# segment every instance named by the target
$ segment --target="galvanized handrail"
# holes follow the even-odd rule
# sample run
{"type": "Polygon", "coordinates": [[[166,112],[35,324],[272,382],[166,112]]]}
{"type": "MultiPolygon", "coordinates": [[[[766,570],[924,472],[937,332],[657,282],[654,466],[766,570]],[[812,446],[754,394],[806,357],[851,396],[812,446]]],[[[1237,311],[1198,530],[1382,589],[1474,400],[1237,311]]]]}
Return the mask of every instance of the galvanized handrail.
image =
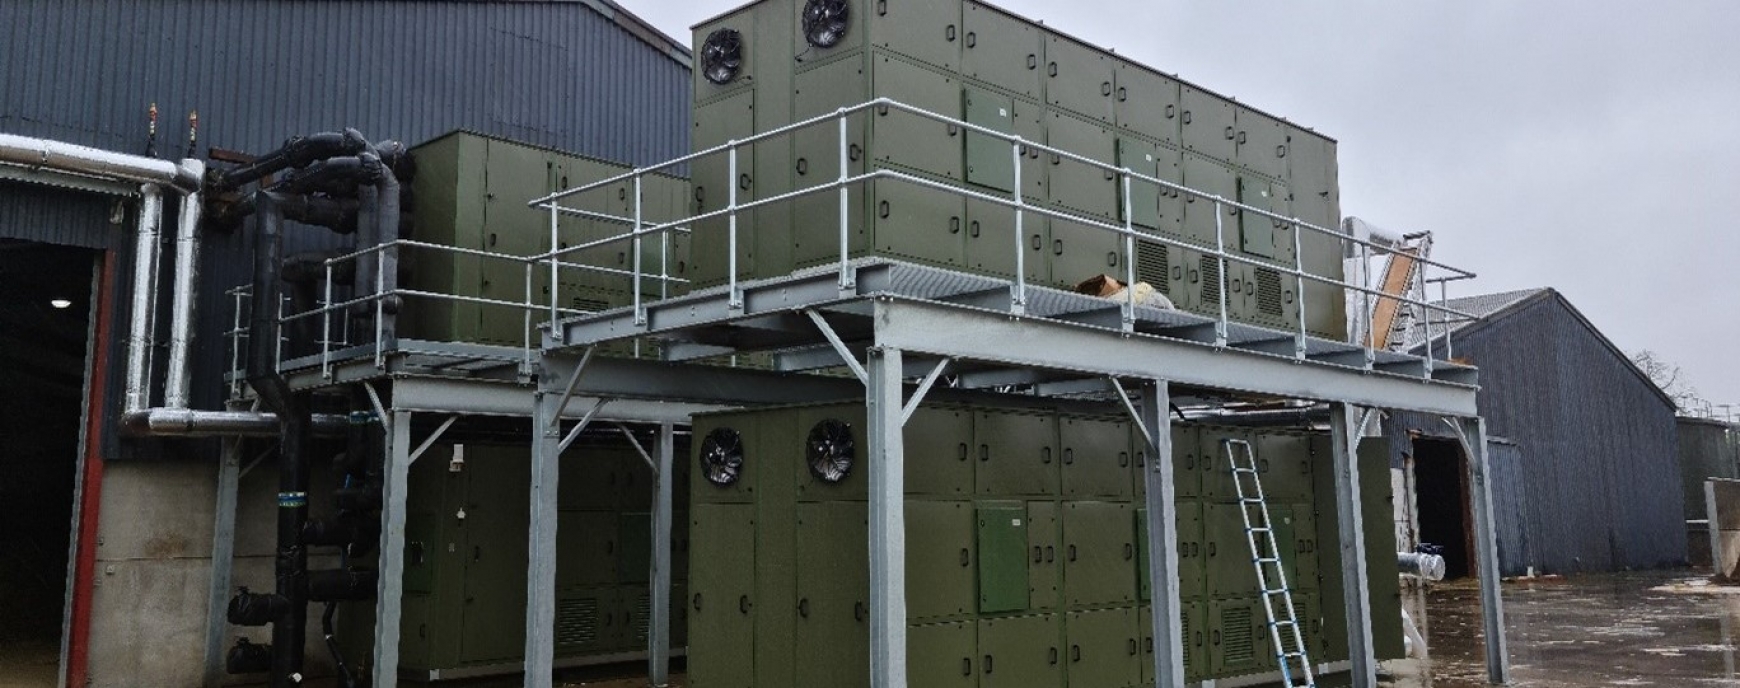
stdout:
{"type": "MultiPolygon", "coordinates": [[[[840,286],[843,291],[854,287],[849,267],[850,187],[878,179],[890,179],[1011,208],[1015,211],[1014,241],[1016,268],[1010,303],[1011,313],[1023,314],[1026,302],[1024,216],[1028,212],[1110,232],[1124,237],[1125,282],[1133,286],[1136,241],[1177,247],[1213,256],[1219,264],[1219,298],[1215,345],[1225,347],[1229,340],[1228,262],[1237,262],[1293,276],[1300,313],[1304,312],[1307,280],[1361,293],[1368,333],[1372,317],[1372,298],[1391,300],[1441,314],[1447,331],[1450,315],[1477,320],[1474,314],[1335,278],[1312,274],[1304,269],[1301,227],[1357,245],[1368,264],[1373,253],[1399,255],[1401,251],[1330,228],[1323,227],[1118,166],[881,97],[700,151],[649,167],[643,167],[529,201],[528,206],[550,211],[552,251],[531,258],[551,261],[553,274],[560,256],[591,247],[633,240],[637,259],[632,271],[638,283],[642,276],[638,259],[644,237],[657,233],[668,240],[668,231],[687,231],[701,221],[728,217],[728,304],[741,308],[736,259],[738,244],[737,222],[741,212],[836,189],[840,195],[840,286]],[[831,121],[838,123],[840,170],[835,180],[749,202],[738,202],[736,184],[731,184],[726,207],[664,223],[644,223],[640,186],[643,175],[721,153],[728,155],[730,179],[737,178],[739,148],[831,121]],[[894,109],[1010,143],[1014,180],[1009,198],[887,169],[878,169],[852,176],[848,154],[850,142],[849,116],[875,108],[894,109]],[[1047,207],[1028,205],[1022,194],[1022,151],[1036,150],[1118,175],[1123,192],[1123,226],[1047,207]],[[1212,251],[1200,245],[1135,229],[1130,194],[1133,179],[1214,203],[1216,240],[1212,251]],[[578,246],[555,250],[560,215],[593,213],[560,205],[562,199],[629,180],[635,183],[633,230],[578,246]],[[1227,252],[1224,222],[1229,207],[1295,228],[1293,266],[1227,252]]],[[[1476,277],[1474,273],[1416,255],[1408,256],[1421,267],[1418,277],[1423,296],[1428,266],[1451,273],[1433,280],[1451,281],[1476,277]]],[[[1126,289],[1122,321],[1125,332],[1133,329],[1135,318],[1134,289],[1126,289]]],[[[1302,316],[1295,334],[1295,357],[1304,360],[1308,337],[1302,316]]],[[[1429,376],[1433,363],[1431,317],[1425,318],[1427,355],[1422,361],[1429,376]]],[[[637,287],[633,306],[636,325],[646,325],[646,310],[637,287]]],[[[1370,370],[1376,358],[1367,338],[1365,367],[1370,370]]],[[[559,321],[561,315],[552,303],[551,322],[559,321]]],[[[560,338],[560,329],[552,328],[553,336],[560,338]]]]}

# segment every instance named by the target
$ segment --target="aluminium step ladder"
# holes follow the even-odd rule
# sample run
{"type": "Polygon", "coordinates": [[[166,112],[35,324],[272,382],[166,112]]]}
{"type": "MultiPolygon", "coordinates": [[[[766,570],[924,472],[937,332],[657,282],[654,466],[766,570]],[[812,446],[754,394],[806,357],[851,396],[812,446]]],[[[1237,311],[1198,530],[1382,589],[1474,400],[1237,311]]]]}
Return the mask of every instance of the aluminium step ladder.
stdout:
{"type": "Polygon", "coordinates": [[[1238,498],[1239,510],[1244,523],[1246,537],[1256,574],[1270,635],[1285,686],[1297,688],[1315,688],[1315,679],[1280,555],[1260,479],[1257,461],[1251,444],[1247,440],[1229,439],[1223,441],[1238,498]],[[1277,617],[1276,597],[1281,599],[1284,617],[1277,617]],[[1291,634],[1291,651],[1284,639],[1283,632],[1291,634]]]}

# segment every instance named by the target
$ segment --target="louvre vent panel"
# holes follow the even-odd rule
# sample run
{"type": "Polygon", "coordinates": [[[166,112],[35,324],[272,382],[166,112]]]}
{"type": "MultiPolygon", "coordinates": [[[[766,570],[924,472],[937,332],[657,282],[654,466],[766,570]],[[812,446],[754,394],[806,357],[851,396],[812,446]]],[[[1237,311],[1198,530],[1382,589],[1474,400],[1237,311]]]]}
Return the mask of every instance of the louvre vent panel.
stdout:
{"type": "Polygon", "coordinates": [[[634,641],[643,643],[648,639],[651,608],[650,595],[642,594],[637,597],[633,611],[633,618],[630,619],[634,641]]]}
{"type": "Polygon", "coordinates": [[[1170,246],[1147,243],[1137,243],[1137,279],[1141,282],[1146,282],[1162,293],[1170,293],[1170,246]]]}
{"type": "Polygon", "coordinates": [[[1200,267],[1202,275],[1202,302],[1217,309],[1220,302],[1222,283],[1219,257],[1205,255],[1200,258],[1200,267]]]}
{"type": "Polygon", "coordinates": [[[595,598],[578,598],[559,600],[556,612],[556,642],[560,645],[590,645],[597,642],[599,627],[599,600],[595,598]]]}
{"type": "Polygon", "coordinates": [[[1260,312],[1266,315],[1279,316],[1283,314],[1281,277],[1279,271],[1263,268],[1256,270],[1257,299],[1260,312]]]}
{"type": "Polygon", "coordinates": [[[1230,608],[1222,610],[1221,625],[1223,632],[1223,650],[1226,660],[1230,662],[1247,661],[1255,659],[1254,635],[1251,631],[1252,627],[1252,614],[1250,608],[1230,608]]]}

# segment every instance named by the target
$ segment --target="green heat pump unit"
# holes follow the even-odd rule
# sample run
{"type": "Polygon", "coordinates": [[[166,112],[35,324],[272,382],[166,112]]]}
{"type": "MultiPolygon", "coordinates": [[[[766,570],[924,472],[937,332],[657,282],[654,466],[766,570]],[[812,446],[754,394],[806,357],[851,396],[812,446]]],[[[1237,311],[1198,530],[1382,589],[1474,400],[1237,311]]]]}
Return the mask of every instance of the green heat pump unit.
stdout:
{"type": "MultiPolygon", "coordinates": [[[[764,0],[702,23],[694,30],[694,150],[700,151],[879,98],[890,99],[1331,229],[1340,225],[1335,140],[982,3],[962,0],[764,0]]],[[[1004,206],[886,178],[852,188],[848,253],[855,257],[876,256],[1007,278],[1016,272],[1014,210],[1004,206]]],[[[851,175],[885,168],[982,193],[1014,197],[1016,160],[1008,142],[894,110],[853,115],[845,154],[851,175]]],[[[734,197],[741,203],[835,181],[842,167],[838,125],[832,121],[740,148],[735,176],[724,154],[694,162],[691,213],[719,211],[734,197]]],[[[737,265],[740,278],[768,278],[839,260],[839,194],[827,192],[740,213],[737,265]]],[[[1233,320],[1288,330],[1303,324],[1316,337],[1345,338],[1345,318],[1340,287],[1306,281],[1303,305],[1293,276],[1273,269],[1232,262],[1227,269],[1226,309],[1233,320]]],[[[1123,240],[1109,231],[1026,213],[1020,245],[1028,281],[1064,288],[1102,273],[1125,276],[1123,240]]],[[[1125,206],[1121,182],[1114,174],[1031,148],[1022,151],[1019,180],[1025,202],[1121,225],[1125,206]]],[[[1306,272],[1339,280],[1343,273],[1339,240],[1228,207],[1219,222],[1229,252],[1290,267],[1301,250],[1306,272]]],[[[1220,309],[1220,262],[1194,249],[1138,243],[1135,272],[1185,310],[1214,316],[1220,309]]],[[[1216,245],[1215,204],[1152,185],[1132,182],[1130,222],[1136,229],[1204,248],[1216,245]]],[[[699,286],[722,284],[728,275],[726,219],[700,223],[693,272],[699,286]]]]}
{"type": "MultiPolygon", "coordinates": [[[[599,181],[629,171],[627,166],[467,132],[454,132],[411,149],[418,171],[411,188],[416,241],[521,257],[543,254],[551,250],[549,212],[528,207],[527,202],[547,194],[599,181]]],[[[519,303],[527,299],[527,267],[523,262],[410,247],[401,253],[411,275],[405,287],[422,291],[519,303]]],[[[401,337],[516,346],[523,345],[527,326],[523,308],[410,296],[400,319],[401,337]]],[[[628,305],[632,300],[632,244],[620,242],[568,254],[563,261],[605,270],[561,269],[556,300],[562,308],[592,312],[628,305]]],[[[642,241],[643,297],[685,294],[687,284],[673,281],[662,291],[659,275],[688,278],[689,235],[672,232],[668,245],[656,234],[642,241]]],[[[689,182],[675,177],[648,175],[642,182],[642,218],[649,223],[675,221],[683,211],[689,182]]],[[[557,249],[627,233],[631,225],[564,214],[558,222],[557,249]]],[[[632,181],[565,199],[563,205],[619,217],[633,218],[632,181]]],[[[544,308],[532,313],[532,326],[548,320],[552,278],[546,262],[531,269],[531,300],[544,308]]]]}
{"type": "MultiPolygon", "coordinates": [[[[420,682],[520,673],[523,669],[530,472],[530,450],[523,446],[450,444],[433,446],[411,469],[407,508],[404,593],[402,599],[400,675],[420,682]]],[[[646,657],[649,614],[649,576],[653,475],[647,463],[627,443],[589,444],[584,440],[562,457],[559,491],[556,638],[557,667],[638,661],[646,657]]],[[[347,657],[365,664],[372,655],[374,601],[348,603],[341,618],[347,657]]],[[[678,498],[672,526],[673,597],[685,596],[689,556],[687,502],[678,498]]],[[[679,651],[686,643],[686,608],[672,603],[672,648],[679,651]]],[[[679,461],[673,473],[677,495],[687,495],[687,463],[679,461]]]]}
{"type": "MultiPolygon", "coordinates": [[[[928,404],[905,426],[909,684],[917,688],[1114,688],[1153,685],[1145,523],[1144,448],[1124,419],[1043,411],[928,404]]],[[[867,687],[869,658],[865,413],[861,402],[699,415],[694,424],[690,512],[689,685],[695,688],[867,687]]],[[[1185,661],[1189,681],[1277,672],[1222,441],[1241,438],[1253,444],[1309,653],[1318,664],[1347,659],[1328,435],[1180,423],[1173,428],[1185,661]]],[[[1386,451],[1379,440],[1366,440],[1361,452],[1367,548],[1376,554],[1393,545],[1386,451]]],[[[1374,632],[1380,658],[1403,655],[1398,578],[1382,555],[1369,559],[1374,632]]]]}

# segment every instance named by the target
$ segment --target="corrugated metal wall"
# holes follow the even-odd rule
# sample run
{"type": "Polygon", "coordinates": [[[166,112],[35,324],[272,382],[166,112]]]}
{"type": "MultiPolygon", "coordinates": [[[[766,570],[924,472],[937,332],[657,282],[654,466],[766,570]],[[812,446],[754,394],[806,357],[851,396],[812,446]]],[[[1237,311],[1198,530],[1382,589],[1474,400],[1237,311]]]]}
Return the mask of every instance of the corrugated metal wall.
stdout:
{"type": "Polygon", "coordinates": [[[1704,484],[1708,478],[1740,478],[1740,457],[1737,453],[1734,435],[1726,424],[1702,419],[1682,418],[1677,421],[1677,427],[1685,504],[1685,517],[1688,521],[1707,518],[1704,484]]]}
{"type": "MultiPolygon", "coordinates": [[[[1630,368],[1629,362],[1607,346],[1556,293],[1456,336],[1453,347],[1480,367],[1482,387],[1479,404],[1491,435],[1509,438],[1520,448],[1520,458],[1526,564],[1552,574],[1671,566],[1686,559],[1682,486],[1673,408],[1630,368]]],[[[1448,429],[1436,418],[1406,413],[1392,415],[1385,428],[1398,452],[1409,449],[1409,431],[1442,436],[1448,429]]]]}
{"type": "MultiPolygon", "coordinates": [[[[200,152],[209,146],[258,154],[274,149],[292,135],[352,126],[374,139],[396,138],[412,144],[462,128],[618,161],[647,165],[689,152],[689,70],[664,47],[650,45],[583,2],[335,1],[283,0],[264,2],[213,0],[110,1],[106,0],[8,0],[0,5],[0,130],[135,153],[145,152],[148,106],[155,101],[161,113],[157,151],[164,157],[181,157],[185,150],[186,114],[196,109],[200,116],[200,152]]],[[[108,224],[113,202],[86,194],[43,194],[39,188],[0,183],[0,236],[93,247],[126,242],[125,228],[108,224]]],[[[247,280],[249,243],[243,236],[211,236],[202,284],[195,401],[211,409],[224,397],[216,378],[225,366],[230,307],[223,290],[247,280]]],[[[287,252],[340,247],[342,242],[320,231],[293,233],[287,252]]]]}
{"type": "Polygon", "coordinates": [[[1506,575],[1515,575],[1525,572],[1533,557],[1525,515],[1528,498],[1523,463],[1524,459],[1520,447],[1508,441],[1488,441],[1488,454],[1497,540],[1498,556],[1501,569],[1506,575]]]}

